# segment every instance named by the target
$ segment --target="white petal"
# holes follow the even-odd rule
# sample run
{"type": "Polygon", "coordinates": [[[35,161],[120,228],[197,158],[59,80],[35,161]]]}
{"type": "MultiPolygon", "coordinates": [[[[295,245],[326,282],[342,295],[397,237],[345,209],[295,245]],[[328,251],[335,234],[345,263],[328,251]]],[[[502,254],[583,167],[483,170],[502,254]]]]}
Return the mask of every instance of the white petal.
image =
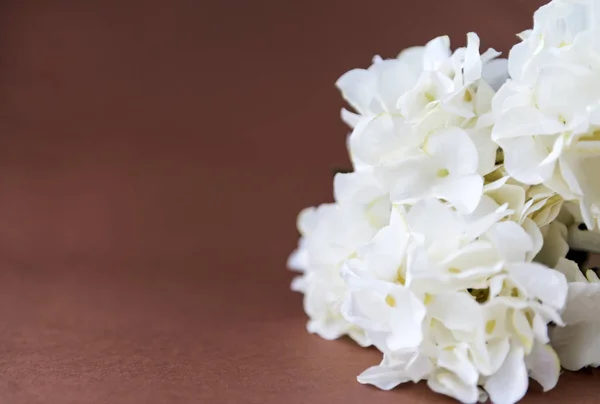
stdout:
{"type": "Polygon", "coordinates": [[[598,208],[600,205],[600,186],[595,174],[599,172],[600,168],[600,155],[596,154],[592,156],[574,158],[567,165],[565,159],[561,160],[561,168],[563,176],[571,189],[575,192],[580,191],[583,195],[581,203],[581,211],[585,220],[588,229],[594,229],[600,217],[600,213],[598,208]],[[565,176],[568,170],[572,173],[572,178],[565,176]]]}
{"type": "Polygon", "coordinates": [[[497,223],[487,232],[487,236],[494,244],[506,262],[517,262],[524,261],[527,253],[533,250],[534,246],[531,237],[527,234],[523,228],[516,223],[511,221],[497,223]]]}
{"type": "Polygon", "coordinates": [[[310,319],[307,325],[307,331],[310,333],[319,335],[322,338],[326,340],[335,340],[341,337],[346,334],[349,326],[348,322],[341,318],[330,318],[326,320],[320,319],[310,319]]]}
{"type": "Polygon", "coordinates": [[[503,184],[501,183],[507,181],[503,178],[495,182],[486,186],[486,194],[495,200],[500,205],[507,203],[510,209],[514,211],[518,214],[523,211],[526,199],[526,192],[523,186],[512,184],[503,184]]]}
{"type": "Polygon", "coordinates": [[[287,267],[292,270],[302,272],[307,270],[309,265],[309,256],[308,252],[306,248],[299,247],[298,249],[294,250],[287,260],[287,267]]]}
{"type": "Polygon", "coordinates": [[[395,285],[388,283],[375,280],[361,278],[353,272],[349,263],[345,263],[342,267],[341,273],[348,286],[347,292],[340,309],[342,315],[346,320],[359,327],[370,331],[385,332],[390,332],[389,318],[391,309],[387,304],[385,300],[390,290],[395,285]]]}
{"type": "Polygon", "coordinates": [[[296,292],[300,292],[304,293],[305,292],[307,287],[306,284],[306,278],[303,276],[296,276],[292,281],[291,286],[291,290],[296,292]]]}
{"type": "Polygon", "coordinates": [[[564,275],[559,272],[537,263],[514,263],[507,266],[509,272],[512,279],[516,281],[521,288],[529,295],[540,299],[545,304],[556,309],[561,309],[565,303],[568,289],[566,280],[564,275]]]}
{"type": "Polygon", "coordinates": [[[554,388],[558,381],[561,367],[559,359],[553,348],[547,344],[536,343],[531,352],[526,358],[526,364],[531,377],[537,381],[542,387],[544,392],[548,391],[554,388]]]}
{"type": "Polygon", "coordinates": [[[600,283],[574,282],[569,284],[565,310],[562,315],[564,322],[568,325],[576,324],[580,322],[600,322],[598,314],[600,310],[600,283]]]}
{"type": "MultiPolygon", "coordinates": [[[[579,159],[575,153],[564,153],[561,157],[558,166],[560,174],[571,191],[578,196],[584,195],[586,193],[592,192],[597,195],[594,185],[586,192],[582,189],[582,185],[593,184],[595,185],[595,181],[589,181],[588,172],[594,172],[600,168],[600,160],[595,158],[585,159],[579,159]],[[588,178],[588,182],[584,180],[588,178]]],[[[593,223],[589,225],[593,229],[593,223]]]]}
{"type": "Polygon", "coordinates": [[[498,271],[491,268],[497,267],[497,266],[502,264],[501,259],[496,252],[493,245],[484,241],[477,240],[456,251],[451,253],[447,258],[443,260],[440,264],[447,268],[459,269],[461,272],[455,274],[455,276],[460,278],[463,273],[473,269],[480,270],[492,269],[486,272],[491,273],[498,271]]]}
{"type": "Polygon", "coordinates": [[[399,273],[399,268],[404,264],[405,256],[409,235],[403,227],[401,222],[396,222],[381,229],[368,244],[359,248],[359,255],[363,260],[365,266],[368,271],[379,279],[393,282],[397,280],[399,273]]]}
{"type": "Polygon", "coordinates": [[[380,103],[382,110],[392,113],[395,112],[397,102],[400,97],[415,86],[419,77],[413,66],[395,59],[383,60],[373,65],[369,70],[373,74],[377,77],[376,97],[380,103]]]}
{"type": "MultiPolygon", "coordinates": [[[[419,299],[409,290],[397,284],[369,279],[357,279],[346,264],[342,270],[343,276],[347,280],[349,289],[347,295],[342,304],[341,312],[345,319],[367,331],[367,335],[371,337],[370,331],[385,333],[385,349],[389,351],[413,348],[418,346],[422,339],[422,328],[421,324],[425,315],[425,308],[419,299]]],[[[376,345],[376,338],[371,338],[376,345]]]]}
{"type": "Polygon", "coordinates": [[[453,330],[472,331],[482,328],[483,319],[480,305],[469,295],[465,293],[455,293],[435,296],[433,300],[427,307],[428,314],[442,323],[448,328],[453,330]],[[455,309],[460,306],[460,310],[455,309]]]}
{"type": "Polygon", "coordinates": [[[424,355],[418,354],[410,359],[407,369],[411,379],[414,383],[424,379],[433,371],[434,367],[431,359],[424,355]]]}
{"type": "Polygon", "coordinates": [[[375,165],[384,162],[389,155],[394,153],[403,148],[410,146],[411,130],[407,125],[402,117],[383,114],[370,119],[362,119],[355,128],[350,136],[350,149],[353,155],[361,161],[368,164],[375,165]]]}
{"type": "Polygon", "coordinates": [[[479,37],[475,33],[471,32],[467,34],[467,45],[464,62],[464,76],[465,84],[472,83],[479,79],[482,73],[482,63],[479,51],[480,43],[479,37]]]}
{"type": "Polygon", "coordinates": [[[425,51],[425,46],[413,46],[404,49],[398,54],[397,59],[402,62],[413,67],[417,71],[421,71],[423,68],[423,59],[425,51]]]}
{"type": "Polygon", "coordinates": [[[380,365],[374,366],[367,369],[356,378],[362,384],[370,384],[382,390],[390,390],[403,383],[411,380],[407,375],[405,370],[400,368],[386,367],[380,365]]]}
{"type": "Polygon", "coordinates": [[[555,163],[561,155],[565,146],[565,138],[562,136],[557,136],[552,145],[552,148],[550,152],[544,159],[540,164],[543,165],[547,165],[555,163]]]}
{"type": "Polygon", "coordinates": [[[354,203],[356,204],[367,205],[375,200],[385,194],[385,190],[381,186],[377,179],[373,174],[366,172],[354,172],[350,173],[339,173],[334,176],[334,192],[335,200],[340,203],[350,204],[354,203]]]}
{"type": "Polygon", "coordinates": [[[478,130],[483,129],[488,129],[487,133],[491,140],[492,127],[496,122],[492,108],[492,102],[495,93],[488,83],[483,80],[479,80],[477,87],[477,92],[475,95],[475,113],[477,116],[477,122],[474,127],[478,130]]]}
{"type": "Polygon", "coordinates": [[[522,349],[518,347],[513,347],[509,353],[500,369],[485,382],[484,387],[486,391],[489,395],[491,400],[494,404],[513,404],[520,400],[526,393],[528,386],[528,375],[524,360],[524,354],[522,349]]]}
{"type": "MultiPolygon", "coordinates": [[[[558,310],[554,309],[547,305],[534,302],[530,302],[529,305],[536,313],[536,316],[540,316],[546,324],[551,322],[561,327],[564,326],[564,322],[561,317],[558,310]]],[[[544,340],[543,338],[539,340],[544,340]]]]}
{"type": "Polygon", "coordinates": [[[422,323],[426,313],[426,309],[420,300],[411,292],[407,289],[402,288],[398,288],[396,293],[389,293],[394,298],[396,303],[390,321],[392,332],[388,339],[388,346],[391,351],[398,351],[415,348],[420,344],[423,338],[422,327],[422,323]]]}
{"type": "Polygon", "coordinates": [[[399,384],[409,381],[417,382],[425,378],[432,370],[433,366],[429,358],[418,354],[408,353],[397,356],[389,354],[384,354],[384,358],[380,365],[372,367],[368,369],[358,376],[358,381],[363,384],[371,384],[383,390],[389,390],[395,387],[399,384]]]}
{"type": "Polygon", "coordinates": [[[526,261],[530,262],[534,259],[543,247],[544,241],[543,236],[540,229],[536,223],[532,220],[528,218],[525,218],[522,224],[523,229],[525,230],[531,239],[532,243],[532,249],[527,252],[526,257],[526,261]]]}
{"type": "Polygon", "coordinates": [[[356,342],[359,346],[364,347],[368,347],[372,345],[373,345],[369,338],[367,336],[364,330],[361,329],[357,327],[352,326],[346,331],[349,337],[356,342]]]}
{"type": "Polygon", "coordinates": [[[483,178],[477,174],[463,176],[455,179],[453,178],[438,182],[432,190],[432,195],[436,197],[450,202],[459,212],[467,214],[473,212],[477,207],[483,195],[483,178]]]}
{"type": "Polygon", "coordinates": [[[510,341],[508,337],[503,338],[499,338],[489,341],[487,345],[490,363],[490,374],[495,373],[502,365],[506,359],[510,351],[510,341]]]}
{"type": "Polygon", "coordinates": [[[469,135],[471,139],[476,147],[478,154],[478,164],[477,173],[484,176],[494,170],[495,162],[498,146],[495,142],[491,140],[490,133],[488,128],[482,128],[484,129],[472,130],[469,131],[469,135]]]}
{"type": "Polygon", "coordinates": [[[544,168],[540,166],[541,162],[547,157],[548,152],[540,149],[532,137],[522,137],[507,139],[503,139],[498,142],[504,151],[504,165],[509,174],[516,179],[527,184],[538,184],[549,178],[552,172],[551,168],[544,168]]]}
{"type": "Polygon", "coordinates": [[[353,128],[357,126],[361,119],[361,116],[353,113],[344,108],[341,111],[341,117],[342,121],[348,125],[349,127],[353,128]]]}
{"type": "Polygon", "coordinates": [[[476,385],[479,377],[479,373],[465,352],[461,349],[455,348],[445,349],[440,352],[437,365],[442,368],[452,371],[465,385],[476,385]]]}
{"type": "MultiPolygon", "coordinates": [[[[554,191],[566,200],[573,200],[578,198],[581,194],[576,193],[572,190],[576,188],[571,184],[568,183],[562,172],[566,170],[560,168],[564,165],[559,161],[559,164],[555,164],[554,169],[549,174],[548,178],[546,178],[544,183],[554,191]]],[[[572,205],[575,202],[571,202],[572,205]]]]}
{"type": "Polygon", "coordinates": [[[486,64],[491,61],[492,61],[496,58],[502,54],[502,53],[492,48],[488,48],[482,55],[481,53],[481,59],[484,64],[486,64]]]}
{"type": "MultiPolygon", "coordinates": [[[[368,164],[357,157],[355,152],[353,152],[352,147],[353,138],[351,134],[346,137],[346,148],[349,155],[350,160],[355,171],[359,171],[372,172],[373,170],[372,165],[368,164]]],[[[362,122],[368,122],[370,119],[363,119],[356,124],[360,126],[362,122]]]]}
{"type": "Polygon", "coordinates": [[[424,68],[427,70],[435,70],[438,66],[449,58],[451,54],[450,47],[450,40],[448,36],[440,36],[428,42],[425,47],[424,60],[424,68]]]}
{"type": "Polygon", "coordinates": [[[504,280],[506,279],[506,275],[502,274],[504,275],[500,275],[492,277],[489,281],[490,283],[489,288],[490,286],[490,296],[497,296],[500,292],[504,286],[504,280]]]}
{"type": "MultiPolygon", "coordinates": [[[[569,250],[569,246],[565,239],[565,234],[567,230],[565,225],[557,220],[547,225],[542,248],[535,259],[538,262],[550,267],[554,267],[561,272],[566,275],[568,280],[572,281],[564,270],[560,270],[557,266],[560,262],[567,254],[569,250]]],[[[580,273],[579,269],[576,268],[578,273],[580,273]]]]}
{"type": "Polygon", "coordinates": [[[393,203],[402,204],[415,204],[418,200],[428,196],[437,179],[435,167],[428,162],[429,158],[425,157],[418,157],[416,158],[408,159],[394,166],[393,169],[383,168],[376,169],[376,173],[383,182],[393,184],[391,187],[390,199],[393,203]]]}
{"type": "Polygon", "coordinates": [[[500,206],[487,195],[483,195],[481,200],[478,206],[472,214],[468,218],[468,226],[466,230],[465,239],[467,241],[471,241],[485,233],[492,225],[505,217],[510,216],[513,212],[509,210],[507,204],[500,206]]]}
{"type": "Polygon", "coordinates": [[[476,403],[479,397],[479,391],[476,384],[468,385],[464,383],[455,375],[450,372],[442,370],[441,369],[428,379],[428,386],[435,392],[452,397],[463,403],[476,403]]]}
{"type": "Polygon", "coordinates": [[[583,322],[581,323],[567,326],[563,328],[558,327],[553,330],[551,337],[552,345],[556,351],[560,359],[561,364],[565,369],[575,371],[587,366],[600,366],[600,322],[589,323],[583,322]]]}
{"type": "Polygon", "coordinates": [[[532,96],[530,88],[525,89],[509,79],[503,86],[499,88],[492,101],[492,109],[497,120],[502,118],[502,114],[508,110],[517,107],[526,107],[531,106],[532,102],[531,101],[532,96]]]}
{"type": "Polygon", "coordinates": [[[547,117],[534,107],[517,107],[509,110],[497,123],[493,130],[492,137],[495,140],[506,138],[539,135],[547,135],[560,133],[562,130],[562,126],[558,119],[554,120],[547,117]]]}
{"type": "MultiPolygon", "coordinates": [[[[496,197],[500,197],[504,193],[493,193],[505,186],[510,178],[510,176],[506,175],[502,172],[498,170],[498,175],[502,175],[500,178],[486,184],[483,191],[487,194],[491,193],[494,197],[494,201],[496,197]]],[[[506,196],[502,196],[501,200],[507,199],[506,196]]],[[[513,184],[508,184],[512,187],[516,186],[513,184]]],[[[515,199],[515,196],[508,199],[515,199]]],[[[517,200],[521,198],[517,196],[517,200]]],[[[498,202],[496,205],[500,205],[498,202]]],[[[510,193],[515,193],[514,191],[510,193]]],[[[494,169],[497,170],[498,168],[494,169]]]]}
{"type": "Polygon", "coordinates": [[[435,199],[424,199],[412,206],[407,216],[407,221],[410,228],[413,233],[420,234],[427,240],[444,240],[447,242],[457,239],[463,234],[465,226],[452,209],[452,208],[435,199]],[[446,225],[440,228],[440,223],[444,223],[446,225]]]}
{"type": "Polygon", "coordinates": [[[533,348],[534,342],[534,336],[533,331],[523,311],[519,310],[513,310],[511,322],[515,332],[523,346],[525,354],[529,354],[533,348]]]}
{"type": "MultiPolygon", "coordinates": [[[[303,235],[307,234],[313,231],[316,227],[319,221],[318,216],[319,218],[317,209],[313,207],[309,207],[302,210],[299,214],[297,218],[297,228],[299,232],[303,235]]],[[[329,209],[333,205],[321,205],[320,209],[321,208],[329,209]]]]}
{"type": "Polygon", "coordinates": [[[376,81],[375,76],[368,71],[363,69],[353,69],[344,74],[337,80],[336,85],[340,90],[344,99],[358,112],[363,115],[367,114],[369,111],[369,107],[372,101],[376,87],[376,81]]]}
{"type": "Polygon", "coordinates": [[[473,141],[465,131],[459,128],[448,128],[436,132],[428,137],[424,149],[433,156],[439,166],[447,169],[450,175],[466,175],[476,173],[478,165],[478,152],[473,141]]]}
{"type": "Polygon", "coordinates": [[[548,329],[548,320],[544,318],[541,314],[537,313],[533,315],[532,327],[534,336],[538,343],[546,344],[549,342],[548,329]]]}
{"type": "MultiPolygon", "coordinates": [[[[558,271],[564,274],[568,282],[580,282],[585,283],[586,279],[579,268],[576,262],[565,258],[560,258],[555,268],[558,271]]],[[[573,291],[570,293],[573,294],[573,291]]]]}

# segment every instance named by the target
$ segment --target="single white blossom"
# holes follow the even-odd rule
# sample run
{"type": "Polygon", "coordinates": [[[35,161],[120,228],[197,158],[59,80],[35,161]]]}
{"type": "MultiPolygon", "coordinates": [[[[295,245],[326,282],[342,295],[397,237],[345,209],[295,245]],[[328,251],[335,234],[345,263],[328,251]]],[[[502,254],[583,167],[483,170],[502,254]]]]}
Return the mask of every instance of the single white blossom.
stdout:
{"type": "Polygon", "coordinates": [[[394,165],[383,165],[376,168],[375,173],[389,188],[391,201],[398,204],[413,204],[424,198],[433,197],[448,201],[461,211],[468,213],[472,212],[478,205],[483,193],[483,177],[477,173],[478,165],[478,156],[477,147],[465,131],[459,128],[445,128],[431,133],[422,146],[421,151],[413,157],[404,159],[394,165]]]}

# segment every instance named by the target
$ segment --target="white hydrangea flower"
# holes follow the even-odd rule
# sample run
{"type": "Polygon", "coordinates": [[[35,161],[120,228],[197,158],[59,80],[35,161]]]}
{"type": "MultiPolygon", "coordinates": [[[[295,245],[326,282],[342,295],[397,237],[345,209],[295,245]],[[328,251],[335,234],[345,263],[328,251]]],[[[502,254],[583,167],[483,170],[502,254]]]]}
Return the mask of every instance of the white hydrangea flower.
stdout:
{"type": "Polygon", "coordinates": [[[361,345],[365,346],[370,344],[360,329],[351,325],[340,315],[339,308],[340,300],[346,290],[346,286],[338,273],[339,263],[352,254],[356,246],[366,241],[374,231],[364,217],[356,210],[344,208],[336,204],[326,204],[318,207],[305,209],[299,216],[298,225],[301,236],[298,249],[288,259],[288,267],[303,274],[293,280],[292,289],[304,293],[304,308],[309,318],[307,326],[308,331],[317,334],[326,339],[335,339],[347,334],[361,345]]]}
{"type": "Polygon", "coordinates": [[[353,129],[347,144],[356,171],[376,171],[389,189],[393,189],[392,201],[396,203],[410,203],[422,197],[433,196],[450,200],[457,208],[469,212],[477,205],[481,196],[482,176],[494,169],[497,146],[491,139],[491,102],[495,89],[504,81],[507,74],[506,60],[494,58],[499,54],[494,49],[479,55],[479,37],[470,32],[467,46],[452,53],[448,37],[436,37],[424,47],[415,47],[401,53],[396,59],[386,60],[376,57],[372,66],[365,70],[355,69],[342,76],[337,83],[344,97],[358,114],[343,110],[342,117],[353,129]],[[411,187],[404,186],[405,181],[410,181],[411,187]],[[463,192],[455,192],[460,187],[463,192]]]}
{"type": "Polygon", "coordinates": [[[592,173],[600,172],[600,39],[600,16],[598,2],[594,0],[571,1],[567,0],[556,0],[538,10],[535,15],[533,29],[522,34],[523,41],[512,49],[509,58],[509,71],[511,78],[496,94],[492,104],[496,123],[491,136],[503,149],[505,166],[509,174],[517,180],[527,184],[544,184],[561,195],[564,199],[578,201],[586,225],[591,229],[597,226],[600,215],[600,184],[592,173]]]}
{"type": "Polygon", "coordinates": [[[298,217],[297,227],[301,235],[298,248],[291,255],[288,261],[288,267],[303,274],[293,280],[292,289],[304,293],[304,308],[310,319],[307,325],[308,331],[317,334],[326,339],[335,339],[347,334],[362,346],[370,344],[363,331],[345,320],[340,313],[340,303],[346,291],[346,285],[339,273],[340,266],[349,257],[353,255],[358,247],[371,239],[378,229],[388,224],[391,206],[387,195],[373,176],[368,173],[337,174],[334,180],[336,203],[322,205],[316,208],[308,208],[302,211],[298,217]]]}
{"type": "Polygon", "coordinates": [[[562,258],[556,268],[564,273],[569,283],[568,295],[565,309],[561,316],[567,326],[554,328],[551,333],[552,346],[556,349],[563,367],[574,371],[586,366],[600,366],[600,318],[597,311],[600,306],[600,280],[594,271],[588,270],[584,276],[579,269],[576,263],[562,258]]]}
{"type": "Polygon", "coordinates": [[[478,36],[469,32],[466,47],[451,51],[449,37],[437,37],[422,47],[411,47],[389,61],[376,56],[370,68],[350,70],[335,83],[354,111],[342,110],[342,119],[353,129],[346,142],[354,172],[335,176],[334,185],[335,202],[304,210],[297,221],[301,236],[297,250],[289,257],[288,266],[302,274],[293,281],[292,288],[303,293],[309,331],[331,340],[347,334],[361,345],[373,345],[383,353],[383,362],[364,371],[357,380],[388,390],[404,382],[425,380],[431,389],[466,403],[489,400],[497,404],[517,402],[526,394],[531,376],[547,391],[557,384],[561,366],[571,370],[600,365],[600,321],[595,314],[600,306],[600,280],[594,271],[581,272],[575,263],[566,259],[569,248],[600,253],[600,121],[600,0],[555,0],[535,12],[533,28],[520,34],[522,41],[513,47],[508,60],[498,59],[494,49],[480,54],[478,36]]]}
{"type": "Polygon", "coordinates": [[[402,207],[393,208],[390,224],[382,229],[342,266],[342,273],[349,286],[342,308],[343,317],[365,330],[367,336],[384,354],[383,362],[359,375],[359,380],[388,390],[403,382],[426,379],[433,390],[453,397],[463,402],[476,402],[481,396],[483,387],[494,403],[515,403],[525,394],[528,384],[528,373],[548,389],[555,387],[560,367],[555,353],[548,345],[547,323],[561,324],[559,312],[564,305],[567,289],[565,277],[559,272],[531,261],[542,245],[516,222],[501,220],[512,213],[506,206],[490,210],[485,206],[479,207],[473,215],[463,216],[447,205],[434,199],[418,201],[406,213],[402,207]]]}

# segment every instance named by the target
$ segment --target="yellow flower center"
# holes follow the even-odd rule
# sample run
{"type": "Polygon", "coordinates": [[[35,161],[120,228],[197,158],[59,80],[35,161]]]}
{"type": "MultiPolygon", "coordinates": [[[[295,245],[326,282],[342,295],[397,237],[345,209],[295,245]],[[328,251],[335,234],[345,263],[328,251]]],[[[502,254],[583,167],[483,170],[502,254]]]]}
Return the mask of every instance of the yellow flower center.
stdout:
{"type": "Polygon", "coordinates": [[[437,170],[437,176],[440,178],[444,178],[448,176],[449,174],[449,173],[448,169],[444,168],[437,170]]]}
{"type": "Polygon", "coordinates": [[[486,333],[491,335],[494,330],[496,325],[496,321],[494,320],[490,320],[488,321],[487,322],[485,328],[486,333]]]}
{"type": "Polygon", "coordinates": [[[473,99],[471,92],[468,90],[466,90],[464,94],[463,98],[465,102],[471,102],[473,99]]]}

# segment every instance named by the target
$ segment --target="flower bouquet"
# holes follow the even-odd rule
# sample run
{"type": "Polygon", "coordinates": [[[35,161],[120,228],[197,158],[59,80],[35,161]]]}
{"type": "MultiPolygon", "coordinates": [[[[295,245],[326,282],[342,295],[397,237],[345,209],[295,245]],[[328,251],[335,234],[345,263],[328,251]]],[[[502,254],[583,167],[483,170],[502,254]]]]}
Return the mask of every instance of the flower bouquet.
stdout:
{"type": "Polygon", "coordinates": [[[493,48],[481,53],[478,35],[469,32],[466,47],[451,51],[449,37],[437,37],[424,46],[408,48],[392,59],[374,58],[370,68],[349,70],[335,83],[353,110],[342,110],[341,117],[352,129],[346,141],[354,171],[334,175],[334,202],[303,210],[298,217],[299,245],[289,258],[288,266],[301,274],[292,282],[292,290],[303,292],[308,331],[330,340],[347,335],[362,347],[374,346],[384,354],[381,362],[360,374],[357,381],[387,390],[406,382],[426,380],[431,389],[466,403],[489,400],[497,404],[518,402],[526,393],[531,377],[546,391],[556,386],[561,371],[600,365],[600,280],[594,269],[586,268],[585,253],[600,251],[600,0],[555,0],[535,11],[533,28],[519,34],[520,40],[504,60],[493,48]]]}

